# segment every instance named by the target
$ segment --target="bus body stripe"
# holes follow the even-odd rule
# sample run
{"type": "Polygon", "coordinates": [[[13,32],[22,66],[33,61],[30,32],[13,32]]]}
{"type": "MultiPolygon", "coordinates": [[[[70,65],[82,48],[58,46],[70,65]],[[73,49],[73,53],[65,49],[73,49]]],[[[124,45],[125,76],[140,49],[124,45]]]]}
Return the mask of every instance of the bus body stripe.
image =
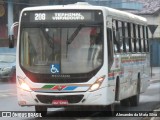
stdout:
{"type": "Polygon", "coordinates": [[[108,80],[114,80],[115,78],[115,76],[119,75],[120,78],[123,77],[124,73],[123,71],[118,70],[114,70],[109,73],[108,74],[108,80]]]}
{"type": "Polygon", "coordinates": [[[55,86],[52,88],[50,89],[53,90],[58,90],[59,88],[60,86],[62,90],[67,87],[63,85],[57,86],[59,85],[55,86]]]}
{"type": "Polygon", "coordinates": [[[68,86],[64,85],[45,85],[40,88],[32,88],[32,90],[46,90],[57,91],[61,88],[62,91],[68,91],[81,90],[81,89],[86,90],[88,89],[90,85],[85,86],[81,86],[69,85],[68,86]]]}
{"type": "Polygon", "coordinates": [[[78,87],[76,86],[69,86],[64,89],[62,90],[70,90],[68,91],[74,90],[78,87]]]}
{"type": "Polygon", "coordinates": [[[52,88],[56,85],[45,85],[41,88],[47,89],[52,88]]]}

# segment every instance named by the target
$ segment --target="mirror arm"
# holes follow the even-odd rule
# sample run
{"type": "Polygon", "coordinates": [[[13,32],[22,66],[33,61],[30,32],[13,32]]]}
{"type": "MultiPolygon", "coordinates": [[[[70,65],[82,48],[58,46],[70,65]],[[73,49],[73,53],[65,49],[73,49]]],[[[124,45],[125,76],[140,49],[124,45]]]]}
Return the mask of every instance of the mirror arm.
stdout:
{"type": "MultiPolygon", "coordinates": [[[[9,44],[9,48],[14,48],[14,35],[10,35],[8,36],[9,44]]],[[[11,30],[9,31],[13,31],[14,27],[18,26],[19,24],[20,23],[17,22],[13,23],[10,29],[11,30]]],[[[11,33],[13,32],[9,32],[11,33]]]]}

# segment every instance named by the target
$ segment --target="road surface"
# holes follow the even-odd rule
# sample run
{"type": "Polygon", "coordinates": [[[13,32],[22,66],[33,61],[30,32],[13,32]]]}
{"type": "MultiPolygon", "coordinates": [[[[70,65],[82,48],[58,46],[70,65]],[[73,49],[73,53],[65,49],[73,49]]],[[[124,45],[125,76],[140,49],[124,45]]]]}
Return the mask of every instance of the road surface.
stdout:
{"type": "MultiPolygon", "coordinates": [[[[89,109],[93,109],[91,108],[86,108],[86,111],[81,113],[81,109],[83,108],[78,108],[78,112],[75,112],[68,110],[70,112],[66,112],[64,109],[50,108],[47,115],[47,118],[55,118],[55,119],[59,118],[64,119],[66,118],[78,120],[80,119],[84,119],[84,118],[88,120],[93,119],[98,119],[96,118],[111,120],[142,120],[142,117],[109,117],[106,115],[106,111],[100,111],[92,112],[89,110],[89,112],[86,112],[89,109]]],[[[141,112],[146,111],[151,111],[155,108],[160,105],[160,83],[152,83],[149,87],[145,93],[141,94],[140,98],[140,102],[139,106],[135,107],[126,107],[120,106],[119,102],[118,101],[115,105],[115,110],[118,111],[128,111],[132,113],[132,111],[138,112],[137,111],[141,112]]],[[[4,83],[0,83],[0,111],[16,111],[20,112],[22,111],[26,111],[31,112],[29,111],[34,111],[34,107],[21,107],[17,104],[16,89],[16,85],[14,84],[4,83]]],[[[17,118],[16,117],[12,119],[19,120],[24,118],[17,118]]],[[[27,120],[34,120],[34,118],[25,118],[27,120]]],[[[8,118],[0,118],[0,119],[4,119],[8,120],[8,118]]],[[[77,110],[76,107],[75,110],[77,110]]]]}

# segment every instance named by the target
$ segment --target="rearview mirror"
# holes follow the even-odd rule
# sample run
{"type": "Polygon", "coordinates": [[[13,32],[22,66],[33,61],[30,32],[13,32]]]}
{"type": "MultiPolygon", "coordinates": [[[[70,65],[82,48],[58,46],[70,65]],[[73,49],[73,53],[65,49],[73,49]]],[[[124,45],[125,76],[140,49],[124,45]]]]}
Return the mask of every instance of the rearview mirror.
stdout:
{"type": "Polygon", "coordinates": [[[20,23],[17,22],[13,23],[10,29],[10,31],[13,31],[11,33],[8,37],[9,44],[9,48],[14,48],[14,35],[12,35],[15,27],[19,25],[19,24],[20,23]]]}
{"type": "Polygon", "coordinates": [[[14,35],[9,35],[8,39],[9,41],[9,48],[14,48],[14,35]]]}

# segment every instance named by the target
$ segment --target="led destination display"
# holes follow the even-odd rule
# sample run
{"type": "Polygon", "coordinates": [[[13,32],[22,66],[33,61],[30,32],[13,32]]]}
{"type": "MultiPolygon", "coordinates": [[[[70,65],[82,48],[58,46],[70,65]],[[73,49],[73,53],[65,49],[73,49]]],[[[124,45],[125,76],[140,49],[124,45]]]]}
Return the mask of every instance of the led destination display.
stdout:
{"type": "Polygon", "coordinates": [[[75,21],[80,22],[92,22],[102,20],[102,12],[100,11],[40,11],[34,12],[30,11],[32,12],[27,12],[23,13],[23,19],[26,19],[26,21],[35,22],[74,22],[72,21],[77,22],[75,21]]]}

